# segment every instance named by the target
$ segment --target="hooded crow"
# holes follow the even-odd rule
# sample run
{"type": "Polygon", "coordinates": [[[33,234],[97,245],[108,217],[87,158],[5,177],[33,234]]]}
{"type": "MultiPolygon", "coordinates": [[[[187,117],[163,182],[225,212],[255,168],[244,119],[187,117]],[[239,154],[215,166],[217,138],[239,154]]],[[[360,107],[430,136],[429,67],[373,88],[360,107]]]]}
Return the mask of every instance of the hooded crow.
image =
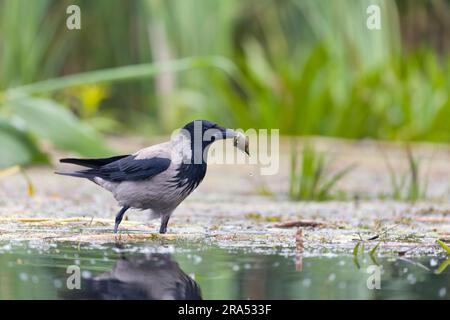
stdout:
{"type": "Polygon", "coordinates": [[[202,300],[201,290],[198,284],[180,268],[179,264],[174,260],[170,254],[156,253],[149,254],[139,254],[128,257],[122,254],[111,270],[91,278],[83,278],[81,285],[82,290],[61,291],[60,296],[65,299],[130,300],[202,300]]]}
{"type": "Polygon", "coordinates": [[[69,173],[56,173],[76,177],[86,178],[111,192],[122,208],[116,215],[114,232],[117,233],[124,214],[130,207],[143,210],[150,209],[153,218],[161,218],[160,234],[166,233],[168,222],[173,211],[201,182],[206,174],[208,150],[213,141],[230,138],[234,138],[234,145],[248,153],[248,143],[243,134],[220,126],[212,122],[204,120],[195,120],[185,125],[170,141],[142,149],[131,155],[126,155],[97,159],[79,159],[71,158],[61,159],[60,162],[74,164],[86,167],[87,169],[69,173]],[[244,139],[244,143],[238,140],[244,139]]]}

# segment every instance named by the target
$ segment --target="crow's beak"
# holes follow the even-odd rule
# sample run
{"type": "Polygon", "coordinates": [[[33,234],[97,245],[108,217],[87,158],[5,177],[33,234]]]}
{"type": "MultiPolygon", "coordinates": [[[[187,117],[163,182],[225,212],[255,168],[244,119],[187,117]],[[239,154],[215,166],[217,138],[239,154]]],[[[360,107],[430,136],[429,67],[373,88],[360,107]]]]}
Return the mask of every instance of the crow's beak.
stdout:
{"type": "Polygon", "coordinates": [[[243,134],[234,130],[221,127],[218,129],[221,131],[214,135],[215,136],[217,140],[222,139],[226,139],[233,138],[233,145],[245,153],[249,156],[249,139],[243,134]]]}
{"type": "Polygon", "coordinates": [[[245,135],[240,132],[236,132],[236,131],[230,129],[226,129],[225,139],[226,138],[233,138],[233,145],[245,153],[249,156],[249,139],[245,135]]]}

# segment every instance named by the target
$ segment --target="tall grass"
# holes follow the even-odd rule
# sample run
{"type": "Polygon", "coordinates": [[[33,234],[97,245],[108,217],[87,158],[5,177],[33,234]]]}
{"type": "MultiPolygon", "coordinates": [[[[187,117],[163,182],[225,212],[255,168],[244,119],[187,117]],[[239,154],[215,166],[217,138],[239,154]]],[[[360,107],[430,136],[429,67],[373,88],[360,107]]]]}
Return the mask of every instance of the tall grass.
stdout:
{"type": "Polygon", "coordinates": [[[52,0],[29,1],[21,0],[2,0],[0,4],[0,67],[2,71],[0,75],[0,88],[29,83],[47,77],[56,75],[60,69],[73,43],[71,37],[64,36],[64,29],[59,26],[65,24],[65,15],[56,12],[64,13],[66,8],[52,0]]]}
{"type": "MultiPolygon", "coordinates": [[[[262,42],[251,38],[244,43],[239,65],[245,74],[246,86],[242,91],[231,90],[236,84],[224,84],[221,91],[233,122],[242,127],[279,127],[282,133],[295,135],[314,134],[355,138],[371,137],[383,139],[449,141],[450,135],[443,120],[450,117],[450,59],[448,55],[441,58],[427,49],[411,54],[400,54],[399,29],[395,2],[378,1],[382,9],[383,23],[381,32],[365,29],[365,9],[370,2],[364,1],[349,1],[345,6],[339,1],[285,1],[285,6],[278,8],[281,26],[275,28],[271,19],[263,19],[269,14],[262,9],[258,11],[262,42]],[[300,35],[291,32],[298,30],[300,35]]],[[[265,11],[274,10],[268,6],[265,11]]]]}
{"type": "MultiPolygon", "coordinates": [[[[149,37],[152,47],[152,59],[158,62],[173,58],[202,55],[221,55],[232,59],[235,44],[233,39],[238,16],[244,6],[244,2],[236,0],[220,1],[198,0],[177,0],[159,1],[145,0],[150,14],[149,31],[149,37]]],[[[228,79],[222,74],[213,71],[207,74],[196,70],[183,74],[167,74],[156,79],[156,92],[159,104],[159,114],[163,121],[164,129],[169,130],[184,124],[187,118],[204,117],[223,118],[227,113],[222,111],[228,108],[218,99],[217,86],[222,84],[228,79]],[[215,113],[207,114],[211,107],[215,109],[215,113]]]]}
{"type": "Polygon", "coordinates": [[[229,106],[232,122],[242,127],[263,127],[280,128],[282,133],[297,135],[314,134],[354,138],[372,138],[394,140],[411,140],[450,141],[450,132],[445,121],[450,117],[450,77],[450,60],[443,66],[437,57],[427,52],[388,62],[378,68],[353,74],[347,84],[348,88],[341,88],[341,74],[336,72],[336,62],[326,47],[321,44],[309,53],[301,66],[297,70],[297,75],[288,69],[276,70],[268,64],[259,70],[254,68],[255,52],[247,56],[241,66],[245,71],[248,91],[244,94],[231,90],[232,86],[224,85],[222,89],[223,96],[229,106]]]}
{"type": "Polygon", "coordinates": [[[418,200],[425,199],[427,195],[428,183],[428,173],[421,170],[423,166],[421,164],[420,159],[415,156],[409,145],[405,147],[405,150],[408,170],[405,172],[400,172],[394,169],[384,152],[383,155],[391,183],[391,192],[390,197],[396,200],[402,200],[414,202],[418,200]]]}
{"type": "Polygon", "coordinates": [[[338,182],[353,169],[353,166],[349,166],[333,174],[328,173],[328,160],[325,154],[317,151],[309,144],[306,144],[301,153],[301,157],[298,156],[298,151],[296,147],[292,147],[291,154],[290,177],[290,183],[289,194],[291,199],[296,200],[316,200],[321,201],[330,199],[333,197],[332,192],[333,189],[338,182]]]}
{"type": "MultiPolygon", "coordinates": [[[[153,0],[120,1],[116,0],[62,0],[0,0],[0,102],[20,93],[28,98],[43,98],[75,122],[72,112],[83,117],[83,124],[73,125],[85,128],[97,123],[96,119],[119,119],[117,129],[156,133],[166,133],[193,118],[208,118],[231,127],[251,128],[279,128],[282,134],[302,135],[313,134],[357,138],[369,137],[378,139],[450,141],[447,121],[450,117],[450,59],[447,51],[441,49],[438,54],[426,47],[410,52],[403,50],[400,34],[399,12],[395,1],[383,0],[250,0],[246,1],[174,0],[161,1],[153,0]],[[159,68],[176,59],[210,55],[231,61],[237,67],[231,76],[216,68],[202,69],[196,68],[184,73],[159,68]],[[65,27],[65,8],[74,2],[82,8],[82,30],[68,31],[65,27]],[[378,4],[381,8],[382,30],[370,31],[365,27],[366,9],[369,4],[378,4]],[[86,91],[99,94],[90,102],[84,98],[86,91]],[[107,75],[107,80],[101,78],[103,68],[118,76],[107,75]],[[147,77],[149,63],[157,72],[147,77]],[[124,81],[122,72],[134,74],[124,81]],[[95,87],[100,81],[106,88],[95,87]],[[65,77],[80,73],[77,77],[65,77]],[[20,85],[21,91],[13,90],[20,85]]],[[[21,122],[14,114],[15,105],[2,103],[0,113],[7,124],[17,127],[21,122]]],[[[78,147],[75,152],[86,152],[93,144],[84,140],[88,147],[82,148],[82,142],[64,144],[78,147]]],[[[27,132],[24,141],[41,139],[27,132]]],[[[432,8],[444,8],[443,1],[435,1],[432,8]]],[[[443,10],[439,16],[446,17],[443,10]]]]}

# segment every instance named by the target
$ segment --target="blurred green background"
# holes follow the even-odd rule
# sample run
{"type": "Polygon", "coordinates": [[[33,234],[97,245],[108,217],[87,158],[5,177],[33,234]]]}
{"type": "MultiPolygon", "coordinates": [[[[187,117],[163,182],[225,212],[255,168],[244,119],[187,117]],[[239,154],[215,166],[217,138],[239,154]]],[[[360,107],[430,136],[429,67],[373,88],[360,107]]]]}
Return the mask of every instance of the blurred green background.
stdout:
{"type": "Polygon", "coordinates": [[[132,1],[102,0],[91,1],[21,0],[0,0],[0,167],[47,161],[47,151],[54,147],[87,156],[110,154],[102,139],[103,134],[163,135],[195,118],[206,118],[234,128],[279,128],[283,135],[324,135],[357,139],[370,138],[392,140],[450,142],[450,98],[450,0],[415,1],[411,0],[335,0],[136,0],[132,1]],[[381,8],[381,30],[370,30],[366,27],[367,7],[375,3],[381,8]],[[81,7],[81,30],[68,30],[66,9],[72,3],[81,7]]]}

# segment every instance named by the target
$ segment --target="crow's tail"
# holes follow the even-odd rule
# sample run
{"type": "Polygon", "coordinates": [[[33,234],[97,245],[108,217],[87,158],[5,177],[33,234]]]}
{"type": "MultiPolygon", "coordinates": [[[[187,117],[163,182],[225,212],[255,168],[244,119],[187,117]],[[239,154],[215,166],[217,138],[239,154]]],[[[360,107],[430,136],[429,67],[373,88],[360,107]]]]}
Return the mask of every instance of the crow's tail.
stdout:
{"type": "Polygon", "coordinates": [[[128,156],[129,155],[123,155],[119,156],[116,156],[107,158],[93,159],[86,159],[68,158],[60,159],[61,164],[62,163],[69,163],[95,169],[105,165],[116,161],[128,156]]]}
{"type": "Polygon", "coordinates": [[[87,174],[81,171],[76,171],[78,172],[70,172],[66,173],[62,172],[54,172],[55,174],[69,176],[82,178],[86,178],[91,179],[95,177],[91,176],[93,175],[87,174]]]}

